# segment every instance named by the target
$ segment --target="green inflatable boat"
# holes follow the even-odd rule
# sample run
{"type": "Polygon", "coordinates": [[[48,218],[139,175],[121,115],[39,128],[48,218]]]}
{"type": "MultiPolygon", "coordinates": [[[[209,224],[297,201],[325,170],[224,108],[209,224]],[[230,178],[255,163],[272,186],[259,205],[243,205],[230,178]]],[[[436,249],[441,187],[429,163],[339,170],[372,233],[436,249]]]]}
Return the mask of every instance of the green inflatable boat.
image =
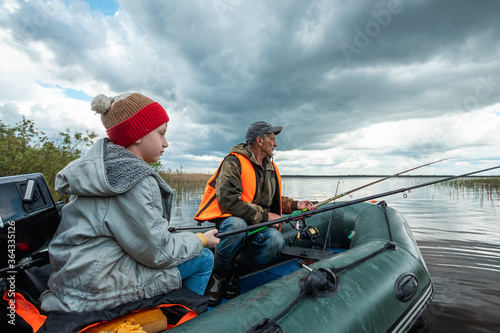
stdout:
{"type": "Polygon", "coordinates": [[[189,321],[169,330],[169,332],[326,332],[405,332],[409,330],[432,299],[434,290],[428,270],[410,229],[404,217],[382,201],[378,203],[361,203],[330,210],[284,225],[281,231],[286,239],[285,250],[273,265],[257,272],[248,272],[241,280],[242,291],[241,295],[203,313],[189,321]]]}

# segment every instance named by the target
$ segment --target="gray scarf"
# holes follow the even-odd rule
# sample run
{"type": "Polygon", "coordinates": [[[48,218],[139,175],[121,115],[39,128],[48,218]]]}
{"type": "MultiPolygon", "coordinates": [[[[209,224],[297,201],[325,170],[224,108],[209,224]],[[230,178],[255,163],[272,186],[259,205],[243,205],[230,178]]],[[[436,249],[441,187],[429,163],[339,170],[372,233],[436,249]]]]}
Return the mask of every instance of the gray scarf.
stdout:
{"type": "Polygon", "coordinates": [[[156,180],[162,191],[172,195],[176,192],[166,183],[156,171],[140,158],[125,148],[115,144],[108,139],[105,140],[104,147],[103,158],[106,176],[112,190],[118,193],[123,193],[127,191],[139,182],[139,181],[148,176],[153,176],[156,180]]]}

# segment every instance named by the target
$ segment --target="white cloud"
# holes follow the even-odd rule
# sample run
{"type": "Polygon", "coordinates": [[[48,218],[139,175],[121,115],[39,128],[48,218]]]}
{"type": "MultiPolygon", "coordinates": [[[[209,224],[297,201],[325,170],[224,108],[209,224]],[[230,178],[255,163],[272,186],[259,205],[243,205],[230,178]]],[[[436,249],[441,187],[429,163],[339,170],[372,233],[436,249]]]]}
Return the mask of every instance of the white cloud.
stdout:
{"type": "Polygon", "coordinates": [[[171,119],[167,135],[170,145],[163,164],[174,169],[181,165],[185,171],[213,172],[233,145],[242,142],[247,126],[258,119],[286,126],[279,136],[275,159],[283,174],[386,174],[449,156],[460,157],[418,171],[424,173],[455,173],[498,164],[500,147],[500,70],[500,44],[496,32],[500,27],[495,15],[500,9],[500,2],[485,2],[479,5],[466,1],[455,1],[452,6],[438,2],[404,2],[402,8],[348,63],[338,44],[344,42],[352,43],[356,28],[376,19],[369,13],[384,10],[384,3],[346,3],[339,1],[291,1],[280,5],[265,1],[198,1],[168,2],[153,0],[138,1],[121,0],[118,10],[104,8],[99,12],[84,1],[20,1],[8,0],[0,11],[0,114],[3,121],[12,122],[24,115],[33,119],[40,128],[53,133],[66,128],[82,131],[89,129],[105,135],[99,118],[90,111],[89,102],[71,98],[68,89],[94,96],[100,93],[112,96],[131,91],[141,92],[158,101],[167,109],[171,119]],[[468,18],[467,25],[461,23],[464,16],[468,18]]]}

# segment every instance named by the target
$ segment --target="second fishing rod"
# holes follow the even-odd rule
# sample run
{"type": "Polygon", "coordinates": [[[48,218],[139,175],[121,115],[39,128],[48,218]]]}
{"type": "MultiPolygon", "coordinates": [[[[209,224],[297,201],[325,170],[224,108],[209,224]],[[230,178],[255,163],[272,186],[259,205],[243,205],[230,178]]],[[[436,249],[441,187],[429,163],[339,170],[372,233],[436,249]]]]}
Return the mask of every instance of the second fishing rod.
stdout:
{"type": "Polygon", "coordinates": [[[446,178],[433,181],[408,187],[398,189],[377,194],[349,201],[340,202],[332,206],[324,207],[309,211],[299,213],[295,215],[291,215],[274,220],[249,226],[248,227],[222,233],[215,235],[219,238],[230,236],[238,233],[250,231],[273,225],[273,224],[304,219],[316,214],[363,202],[372,200],[391,195],[399,193],[406,192],[419,188],[439,183],[480,173],[500,168],[500,166],[496,166],[490,168],[484,169],[446,178]]]}
{"type": "MultiPolygon", "coordinates": [[[[451,157],[449,158],[442,159],[435,161],[431,162],[411,168],[383,178],[377,180],[361,186],[346,192],[336,195],[330,198],[315,204],[314,207],[318,207],[335,200],[351,194],[359,190],[363,189],[381,182],[386,180],[409,172],[427,166],[440,162],[451,159],[456,157],[451,157]]],[[[254,234],[268,227],[261,227],[261,228],[251,231],[250,234],[254,234]]],[[[296,215],[302,212],[308,211],[308,208],[303,210],[294,212],[292,215],[296,215]]]]}

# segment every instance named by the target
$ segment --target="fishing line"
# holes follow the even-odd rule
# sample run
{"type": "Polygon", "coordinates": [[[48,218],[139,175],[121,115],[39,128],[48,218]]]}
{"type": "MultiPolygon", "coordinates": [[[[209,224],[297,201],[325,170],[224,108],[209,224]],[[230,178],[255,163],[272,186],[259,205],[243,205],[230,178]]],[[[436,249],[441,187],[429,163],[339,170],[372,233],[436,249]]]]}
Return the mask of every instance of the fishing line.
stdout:
{"type": "Polygon", "coordinates": [[[346,201],[327,207],[319,208],[315,210],[303,212],[294,215],[290,215],[282,218],[249,226],[248,227],[217,234],[218,238],[226,237],[232,235],[242,232],[251,231],[272,225],[278,223],[287,222],[295,220],[301,220],[320,213],[331,210],[356,204],[361,202],[368,201],[391,195],[404,192],[423,187],[455,179],[460,178],[479,173],[489,171],[500,168],[500,166],[496,166],[490,168],[484,169],[446,178],[412,186],[377,194],[350,201],[346,201]]]}
{"type": "MultiPolygon", "coordinates": [[[[316,207],[318,207],[335,200],[365,188],[383,181],[400,175],[417,169],[447,160],[457,158],[455,157],[448,158],[442,159],[414,167],[380,179],[370,183],[361,186],[349,191],[340,194],[313,205],[316,207]]],[[[258,232],[268,227],[264,226],[254,230],[249,233],[250,235],[258,232]]],[[[305,212],[309,211],[307,208],[300,211],[293,212],[291,215],[296,215],[305,212]]],[[[337,192],[340,179],[337,185],[336,194],[337,192]]],[[[284,221],[288,223],[290,220],[284,221]]],[[[276,221],[278,220],[273,220],[276,221]]]]}

